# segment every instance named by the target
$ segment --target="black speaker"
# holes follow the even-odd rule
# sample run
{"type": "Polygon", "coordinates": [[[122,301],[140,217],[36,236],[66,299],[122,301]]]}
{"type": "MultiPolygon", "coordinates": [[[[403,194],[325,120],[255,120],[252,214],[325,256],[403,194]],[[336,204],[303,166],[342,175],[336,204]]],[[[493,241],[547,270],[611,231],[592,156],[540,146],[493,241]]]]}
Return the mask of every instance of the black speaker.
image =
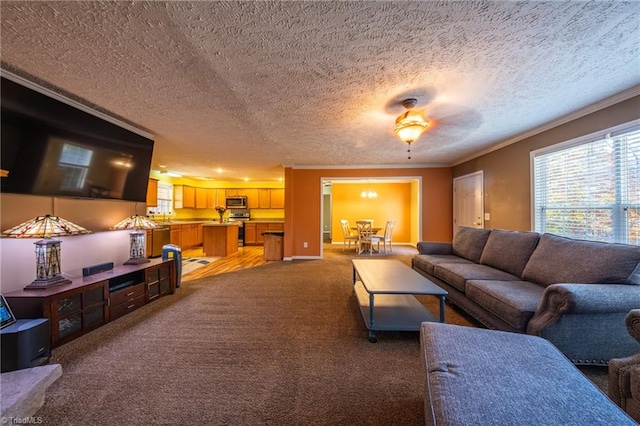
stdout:
{"type": "Polygon", "coordinates": [[[111,262],[107,262],[107,263],[98,264],[83,268],[83,276],[87,276],[95,274],[113,269],[115,263],[111,262]]]}
{"type": "Polygon", "coordinates": [[[2,373],[15,370],[33,367],[42,365],[48,362],[50,355],[50,333],[49,320],[45,318],[39,319],[19,319],[14,323],[0,330],[1,339],[0,346],[1,357],[0,368],[2,373]]]}

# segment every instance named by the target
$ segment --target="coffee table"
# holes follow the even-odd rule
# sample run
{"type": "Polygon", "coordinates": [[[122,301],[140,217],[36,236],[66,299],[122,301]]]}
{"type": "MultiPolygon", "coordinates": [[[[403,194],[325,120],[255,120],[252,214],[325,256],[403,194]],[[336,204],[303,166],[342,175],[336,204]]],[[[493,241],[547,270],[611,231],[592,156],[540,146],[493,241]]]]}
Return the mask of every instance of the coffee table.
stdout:
{"type": "Polygon", "coordinates": [[[355,292],[365,324],[369,331],[369,341],[373,343],[377,342],[375,331],[419,331],[421,323],[425,321],[434,321],[445,322],[445,299],[447,292],[399,260],[391,259],[353,259],[353,283],[355,292]],[[430,311],[412,295],[433,295],[440,298],[440,314],[438,320],[430,311]]]}

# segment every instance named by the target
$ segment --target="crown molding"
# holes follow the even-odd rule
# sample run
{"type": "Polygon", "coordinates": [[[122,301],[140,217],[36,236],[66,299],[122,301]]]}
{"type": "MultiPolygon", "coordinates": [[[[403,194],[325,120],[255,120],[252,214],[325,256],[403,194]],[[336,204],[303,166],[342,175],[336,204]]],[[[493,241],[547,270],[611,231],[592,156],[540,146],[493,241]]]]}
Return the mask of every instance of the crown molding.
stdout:
{"type": "Polygon", "coordinates": [[[426,168],[432,168],[451,167],[447,164],[413,164],[409,165],[405,164],[387,164],[355,165],[308,165],[282,164],[286,168],[316,170],[320,169],[327,170],[358,170],[381,169],[403,169],[426,168]]]}
{"type": "Polygon", "coordinates": [[[636,86],[605,99],[580,109],[540,126],[534,128],[526,132],[504,141],[457,161],[450,165],[452,167],[466,162],[490,153],[523,140],[572,121],[583,117],[601,110],[640,95],[640,84],[636,86]]]}

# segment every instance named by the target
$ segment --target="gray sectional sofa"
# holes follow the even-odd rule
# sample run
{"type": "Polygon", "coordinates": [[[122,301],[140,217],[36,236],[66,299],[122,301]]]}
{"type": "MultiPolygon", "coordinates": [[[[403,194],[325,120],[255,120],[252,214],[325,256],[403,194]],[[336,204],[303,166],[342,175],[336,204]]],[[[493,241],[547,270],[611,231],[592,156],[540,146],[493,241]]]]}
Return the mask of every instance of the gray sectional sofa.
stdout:
{"type": "Polygon", "coordinates": [[[502,425],[553,425],[572,426],[601,425],[632,426],[636,424],[621,408],[616,405],[546,339],[535,336],[431,322],[423,322],[420,330],[421,354],[425,375],[424,411],[426,424],[435,426],[502,425]]]}
{"type": "Polygon", "coordinates": [[[446,299],[460,307],[489,328],[541,336],[552,342],[575,364],[606,365],[610,359],[628,356],[640,351],[640,344],[626,332],[625,317],[631,309],[640,307],[640,247],[636,246],[570,239],[551,234],[460,227],[452,243],[430,242],[419,242],[417,246],[419,254],[412,259],[412,268],[449,292],[446,299]]]}

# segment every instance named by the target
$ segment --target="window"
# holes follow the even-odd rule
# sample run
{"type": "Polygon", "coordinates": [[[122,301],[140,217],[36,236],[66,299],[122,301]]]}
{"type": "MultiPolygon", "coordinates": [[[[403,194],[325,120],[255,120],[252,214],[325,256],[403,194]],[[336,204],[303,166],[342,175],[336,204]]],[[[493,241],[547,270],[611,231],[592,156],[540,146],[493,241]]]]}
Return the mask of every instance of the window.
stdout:
{"type": "Polygon", "coordinates": [[[158,184],[158,202],[157,207],[150,208],[157,214],[171,214],[172,210],[173,200],[173,185],[160,182],[158,184]]]}
{"type": "Polygon", "coordinates": [[[575,238],[640,245],[640,122],[635,122],[551,147],[532,152],[534,228],[536,232],[546,232],[575,238]]]}

